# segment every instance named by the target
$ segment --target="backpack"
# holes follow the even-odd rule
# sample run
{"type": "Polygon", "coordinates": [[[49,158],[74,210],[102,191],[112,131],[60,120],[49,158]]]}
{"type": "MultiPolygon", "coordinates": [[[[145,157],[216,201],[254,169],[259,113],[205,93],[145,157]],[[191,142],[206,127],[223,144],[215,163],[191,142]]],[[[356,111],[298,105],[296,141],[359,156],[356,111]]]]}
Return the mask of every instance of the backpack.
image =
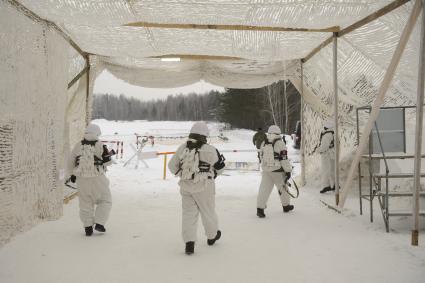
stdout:
{"type": "Polygon", "coordinates": [[[280,140],[281,139],[275,139],[271,144],[267,139],[262,149],[262,154],[261,158],[263,166],[270,167],[276,167],[281,166],[279,154],[274,151],[274,146],[276,142],[280,140]]]}
{"type": "Polygon", "coordinates": [[[332,140],[329,146],[329,150],[330,149],[334,148],[334,131],[332,130],[325,130],[327,131],[321,132],[320,139],[319,148],[321,144],[322,138],[325,134],[330,133],[332,134],[332,140]]]}
{"type": "Polygon", "coordinates": [[[199,155],[199,148],[190,148],[186,147],[183,151],[181,155],[179,156],[180,160],[180,168],[177,174],[180,176],[181,180],[191,180],[195,183],[210,178],[214,175],[211,170],[211,165],[208,163],[200,160],[199,155]]]}
{"type": "Polygon", "coordinates": [[[257,133],[256,133],[254,137],[255,145],[257,149],[260,149],[263,142],[267,141],[267,137],[265,133],[259,132],[257,133]]]}
{"type": "Polygon", "coordinates": [[[81,154],[76,157],[75,164],[74,174],[77,176],[86,177],[94,177],[99,176],[105,173],[105,168],[103,164],[103,160],[95,155],[95,145],[97,141],[91,141],[83,140],[81,143],[81,154]]]}

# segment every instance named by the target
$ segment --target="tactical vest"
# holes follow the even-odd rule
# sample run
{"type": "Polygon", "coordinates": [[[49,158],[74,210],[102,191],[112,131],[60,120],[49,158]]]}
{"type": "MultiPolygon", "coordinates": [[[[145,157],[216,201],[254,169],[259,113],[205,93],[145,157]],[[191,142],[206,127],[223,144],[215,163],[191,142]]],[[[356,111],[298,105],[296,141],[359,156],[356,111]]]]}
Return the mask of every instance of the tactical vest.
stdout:
{"type": "Polygon", "coordinates": [[[179,170],[176,174],[183,180],[191,180],[196,183],[202,180],[215,178],[217,175],[216,171],[224,168],[225,166],[224,159],[223,155],[218,154],[220,153],[216,149],[218,160],[213,166],[207,162],[200,160],[200,154],[199,150],[203,147],[202,146],[199,148],[188,148],[187,146],[179,157],[180,161],[180,166],[179,170]]]}
{"type": "Polygon", "coordinates": [[[195,183],[212,177],[213,175],[210,164],[206,162],[200,160],[199,148],[195,148],[189,149],[187,146],[179,157],[180,161],[180,168],[178,174],[182,180],[191,180],[195,183]]]}
{"type": "Polygon", "coordinates": [[[320,142],[318,147],[322,146],[321,145],[322,138],[325,134],[330,133],[332,134],[332,138],[331,142],[329,146],[329,149],[334,148],[334,131],[332,130],[327,130],[323,132],[321,132],[320,138],[320,142]]]}
{"type": "Polygon", "coordinates": [[[76,156],[75,164],[74,175],[82,177],[94,177],[99,176],[105,173],[106,171],[103,160],[96,155],[95,148],[95,144],[99,141],[92,141],[83,140],[81,143],[81,155],[76,156]]]}
{"type": "Polygon", "coordinates": [[[280,168],[281,164],[280,161],[282,160],[280,154],[274,151],[274,146],[276,142],[280,140],[281,139],[276,139],[272,142],[268,142],[270,141],[266,140],[262,150],[262,154],[261,158],[263,166],[270,167],[275,167],[279,166],[280,168]]]}

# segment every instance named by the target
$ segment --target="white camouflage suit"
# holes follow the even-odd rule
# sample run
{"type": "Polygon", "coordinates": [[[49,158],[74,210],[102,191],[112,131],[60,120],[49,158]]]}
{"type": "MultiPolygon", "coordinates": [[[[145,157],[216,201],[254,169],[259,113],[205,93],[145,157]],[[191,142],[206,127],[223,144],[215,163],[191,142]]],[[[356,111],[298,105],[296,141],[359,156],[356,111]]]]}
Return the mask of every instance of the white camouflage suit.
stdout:
{"type": "MultiPolygon", "coordinates": [[[[215,147],[205,143],[199,150],[199,160],[206,162],[211,165],[212,172],[209,173],[207,178],[204,178],[195,183],[193,180],[180,180],[179,182],[182,199],[182,236],[185,243],[192,241],[195,242],[197,237],[198,216],[201,215],[202,222],[205,230],[205,234],[208,239],[214,239],[218,230],[218,218],[215,209],[215,183],[213,167],[219,160],[218,153],[215,147]]],[[[169,162],[168,167],[173,174],[177,174],[180,169],[180,157],[186,147],[186,144],[182,144],[177,150],[169,162]]],[[[224,168],[215,172],[218,175],[223,172],[224,168]]]]}
{"type": "MultiPolygon", "coordinates": [[[[278,138],[273,147],[274,152],[282,156],[283,160],[275,160],[275,163],[273,165],[269,165],[262,159],[262,177],[258,195],[257,200],[257,208],[264,209],[266,208],[269,197],[275,185],[278,190],[282,206],[286,206],[290,205],[290,197],[284,188],[286,186],[285,181],[286,176],[285,172],[292,172],[292,167],[287,157],[287,149],[285,144],[279,135],[275,134],[268,134],[267,140],[271,143],[278,138]],[[277,170],[281,170],[280,172],[276,172],[277,170]],[[284,171],[283,173],[282,168],[284,171]]],[[[260,151],[260,155],[263,156],[265,144],[267,143],[263,142],[260,151]]]]}
{"type": "Polygon", "coordinates": [[[333,188],[335,187],[335,149],[331,146],[334,140],[333,127],[329,121],[327,125],[327,129],[323,129],[321,133],[320,146],[319,144],[318,151],[321,156],[322,180],[323,186],[333,188]]]}
{"type": "MultiPolygon", "coordinates": [[[[80,218],[85,228],[96,224],[105,225],[108,219],[112,205],[111,194],[109,188],[109,181],[105,175],[105,170],[89,169],[81,168],[81,166],[76,166],[76,161],[77,157],[82,155],[82,142],[78,142],[72,151],[69,161],[69,168],[72,174],[76,176],[76,181],[78,188],[78,193],[80,214],[80,218]]],[[[100,134],[100,128],[94,124],[90,124],[87,128],[84,137],[85,140],[90,141],[96,141],[94,148],[94,153],[98,158],[102,159],[103,147],[103,142],[97,141],[100,134]]],[[[110,162],[104,164],[106,167],[112,163],[110,162]]]]}

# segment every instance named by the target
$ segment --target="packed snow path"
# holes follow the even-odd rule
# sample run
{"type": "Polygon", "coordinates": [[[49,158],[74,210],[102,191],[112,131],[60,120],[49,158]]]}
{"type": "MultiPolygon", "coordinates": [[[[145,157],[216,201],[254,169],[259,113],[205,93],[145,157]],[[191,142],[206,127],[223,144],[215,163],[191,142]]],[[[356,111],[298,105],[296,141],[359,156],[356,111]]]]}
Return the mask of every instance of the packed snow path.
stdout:
{"type": "MultiPolygon", "coordinates": [[[[11,283],[66,282],[174,282],[327,282],[425,282],[425,250],[422,246],[414,248],[409,246],[407,234],[394,233],[386,234],[382,224],[369,224],[366,217],[357,216],[357,212],[339,215],[320,204],[318,190],[314,188],[307,188],[302,191],[300,198],[294,201],[295,211],[283,215],[276,191],[271,194],[265,220],[256,217],[256,197],[260,179],[260,172],[245,173],[229,171],[217,181],[216,204],[223,236],[213,247],[208,246],[200,224],[198,232],[199,236],[193,256],[185,256],[181,233],[181,202],[176,179],[170,176],[164,182],[161,178],[162,159],[149,161],[150,168],[123,167],[121,163],[115,164],[108,174],[111,184],[113,207],[105,235],[95,234],[91,237],[85,237],[78,215],[78,199],[64,206],[64,215],[60,220],[41,224],[17,237],[0,249],[0,282],[11,283]]],[[[244,149],[251,145],[243,136],[248,134],[242,131],[233,133],[233,139],[245,140],[244,149]]],[[[255,155],[246,158],[255,160],[255,155]]],[[[165,146],[170,149],[176,146],[165,146]]]]}

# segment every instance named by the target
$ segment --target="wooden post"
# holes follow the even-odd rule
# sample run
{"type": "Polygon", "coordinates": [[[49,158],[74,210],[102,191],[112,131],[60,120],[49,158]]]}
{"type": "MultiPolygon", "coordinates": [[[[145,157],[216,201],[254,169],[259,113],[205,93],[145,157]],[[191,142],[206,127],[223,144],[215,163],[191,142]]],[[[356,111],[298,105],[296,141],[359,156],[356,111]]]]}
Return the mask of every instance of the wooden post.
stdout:
{"type": "Polygon", "coordinates": [[[340,195],[339,209],[343,208],[347,197],[351,187],[354,174],[360,161],[361,156],[364,150],[367,145],[370,133],[379,114],[380,106],[383,104],[386,93],[389,88],[401,57],[420,13],[422,4],[422,0],[416,0],[414,7],[403,31],[398,44],[386,72],[378,93],[373,104],[369,119],[363,131],[355,156],[351,164],[346,181],[345,181],[342,192],[340,195]]]}
{"type": "Polygon", "coordinates": [[[163,180],[167,179],[166,178],[166,174],[167,160],[167,154],[164,154],[164,161],[163,176],[163,180]]]}
{"type": "Polygon", "coordinates": [[[301,127],[301,143],[300,147],[301,163],[301,182],[303,186],[306,184],[305,173],[305,151],[304,144],[305,146],[304,138],[305,134],[304,123],[304,102],[303,83],[304,85],[303,78],[303,63],[301,59],[300,61],[300,69],[301,77],[300,75],[301,85],[300,87],[301,97],[300,121],[301,127]]]}
{"type": "Polygon", "coordinates": [[[335,197],[336,205],[340,204],[339,203],[339,137],[338,114],[338,92],[337,61],[338,48],[337,43],[337,35],[338,34],[334,33],[333,38],[333,78],[334,100],[334,116],[335,132],[334,136],[335,158],[335,164],[334,168],[335,172],[334,180],[335,184],[335,197]]]}
{"type": "Polygon", "coordinates": [[[90,92],[90,60],[88,55],[84,58],[86,58],[86,64],[89,68],[86,78],[86,124],[87,126],[90,122],[90,118],[89,116],[90,108],[89,102],[90,92]]]}
{"type": "Polygon", "coordinates": [[[123,141],[121,141],[121,160],[123,157],[123,147],[124,149],[123,141]]]}
{"type": "Polygon", "coordinates": [[[285,78],[284,83],[284,92],[283,90],[284,95],[285,111],[285,134],[288,134],[289,128],[289,124],[288,117],[289,119],[288,110],[288,105],[287,88],[287,81],[285,78]]]}
{"type": "Polygon", "coordinates": [[[416,117],[415,144],[414,174],[413,203],[413,227],[411,239],[411,244],[418,247],[419,227],[419,195],[421,187],[420,183],[421,165],[422,137],[423,115],[424,93],[425,65],[425,56],[424,54],[425,50],[424,46],[425,42],[425,0],[422,0],[422,14],[421,31],[419,55],[418,81],[417,88],[416,117]]]}

